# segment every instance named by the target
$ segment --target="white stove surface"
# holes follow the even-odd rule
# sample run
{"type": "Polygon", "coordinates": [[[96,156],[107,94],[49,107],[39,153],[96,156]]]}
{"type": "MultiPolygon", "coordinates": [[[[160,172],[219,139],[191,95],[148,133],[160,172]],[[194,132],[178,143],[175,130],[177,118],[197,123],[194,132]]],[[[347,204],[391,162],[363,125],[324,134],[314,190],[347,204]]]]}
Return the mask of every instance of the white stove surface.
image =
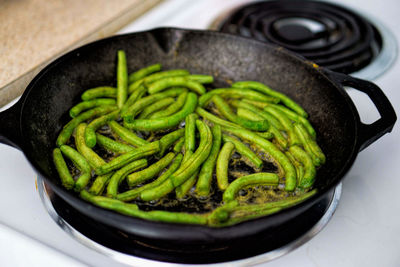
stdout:
{"type": "MultiPolygon", "coordinates": [[[[342,196],[336,212],[326,227],[310,241],[288,254],[271,262],[257,265],[270,267],[287,266],[372,266],[400,266],[400,216],[398,212],[400,204],[400,148],[399,142],[400,138],[399,122],[390,134],[386,135],[359,154],[352,168],[343,181],[342,196]]],[[[0,175],[1,179],[0,198],[0,266],[52,266],[56,265],[75,266],[87,265],[92,266],[126,266],[81,244],[61,229],[51,218],[43,206],[35,185],[36,174],[20,151],[5,145],[0,145],[0,175]]],[[[170,0],[163,3],[123,29],[121,33],[144,30],[161,26],[168,26],[204,29],[222,12],[247,1],[239,0],[222,0],[218,1],[206,0],[191,1],[187,0],[170,0]]],[[[396,38],[400,40],[400,2],[393,0],[378,1],[370,0],[342,0],[335,2],[376,18],[392,31],[396,38]]],[[[385,93],[400,115],[400,65],[398,59],[387,72],[374,81],[385,93]]],[[[379,117],[368,98],[354,90],[349,91],[355,101],[362,119],[366,122],[373,122],[379,117]]],[[[133,266],[170,265],[138,259],[133,266]]]]}

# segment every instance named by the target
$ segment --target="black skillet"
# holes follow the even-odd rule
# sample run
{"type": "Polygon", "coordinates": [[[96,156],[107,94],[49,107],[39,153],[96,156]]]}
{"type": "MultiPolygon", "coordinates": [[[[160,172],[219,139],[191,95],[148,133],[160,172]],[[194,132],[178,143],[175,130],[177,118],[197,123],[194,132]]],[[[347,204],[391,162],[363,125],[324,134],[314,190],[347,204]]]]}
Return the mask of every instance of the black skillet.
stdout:
{"type": "Polygon", "coordinates": [[[303,213],[327,194],[338,184],[352,165],[358,153],[386,133],[391,131],[396,120],[394,109],[382,91],[372,83],[321,68],[279,47],[240,37],[216,32],[162,28],[149,31],[112,37],[89,44],[70,52],[56,60],[39,73],[28,86],[18,103],[0,114],[0,141],[22,150],[40,177],[44,179],[58,195],[74,208],[99,222],[144,238],[189,245],[204,245],[229,242],[271,230],[303,213]],[[51,158],[51,152],[55,145],[56,138],[62,127],[69,121],[68,110],[79,101],[81,93],[86,89],[102,85],[114,85],[115,77],[116,51],[123,48],[127,54],[129,71],[133,71],[144,66],[160,62],[165,69],[178,68],[189,69],[192,73],[211,74],[217,79],[213,86],[227,86],[227,81],[252,80],[263,82],[273,88],[286,94],[303,106],[310,116],[310,120],[317,132],[318,142],[327,156],[327,163],[319,169],[315,185],[319,192],[303,203],[270,216],[219,229],[199,226],[152,222],[126,216],[96,207],[80,199],[74,192],[68,191],[61,186],[51,158]],[[369,125],[363,124],[353,103],[342,86],[350,86],[367,94],[375,105],[380,114],[381,118],[369,125]]]}

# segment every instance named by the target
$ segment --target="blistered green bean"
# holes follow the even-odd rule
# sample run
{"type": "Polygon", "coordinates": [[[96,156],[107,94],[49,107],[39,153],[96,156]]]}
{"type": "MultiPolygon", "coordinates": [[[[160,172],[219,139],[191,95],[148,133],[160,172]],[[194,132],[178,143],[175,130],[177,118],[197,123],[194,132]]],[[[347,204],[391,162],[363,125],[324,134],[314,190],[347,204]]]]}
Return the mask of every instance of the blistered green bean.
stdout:
{"type": "Polygon", "coordinates": [[[145,97],[142,98],[127,108],[125,112],[121,112],[121,115],[124,119],[125,120],[129,122],[133,120],[134,118],[141,110],[155,102],[161,99],[163,99],[167,97],[174,97],[188,90],[181,88],[173,88],[160,93],[145,97]]]}
{"type": "Polygon", "coordinates": [[[74,187],[75,183],[74,179],[73,178],[70,173],[66,163],[59,148],[55,148],[53,151],[53,161],[60,178],[61,182],[64,187],[68,189],[72,189],[74,187]]]}
{"type": "Polygon", "coordinates": [[[106,114],[113,111],[117,109],[118,108],[114,105],[109,105],[105,106],[99,106],[80,114],[76,117],[67,123],[63,128],[56,141],[57,146],[60,146],[66,144],[73,132],[76,127],[81,123],[87,120],[106,114]]]}
{"type": "Polygon", "coordinates": [[[106,163],[105,162],[98,154],[97,154],[90,148],[86,145],[85,138],[85,132],[87,127],[87,123],[81,123],[76,127],[75,138],[75,144],[78,151],[89,163],[93,168],[96,168],[106,163]]]}
{"type": "Polygon", "coordinates": [[[154,131],[173,128],[179,124],[186,116],[194,111],[196,107],[197,103],[197,96],[193,93],[189,93],[185,103],[181,110],[174,114],[170,116],[164,118],[152,119],[138,120],[134,120],[131,122],[124,121],[125,126],[131,129],[147,131],[154,131]]]}
{"type": "Polygon", "coordinates": [[[164,90],[171,87],[183,87],[187,88],[196,93],[201,95],[206,93],[206,90],[202,84],[192,80],[188,79],[185,77],[168,77],[157,80],[149,85],[148,86],[148,90],[149,94],[154,94],[156,93],[164,90]]]}
{"type": "Polygon", "coordinates": [[[175,156],[175,155],[172,151],[165,156],[161,159],[147,168],[143,170],[128,175],[127,179],[128,185],[132,187],[133,186],[140,184],[154,177],[159,173],[167,166],[171,163],[175,156]]]}
{"type": "Polygon", "coordinates": [[[176,188],[175,193],[176,191],[176,197],[179,199],[183,199],[187,193],[191,190],[196,183],[198,179],[198,177],[199,169],[197,169],[193,175],[182,184],[176,188]]]}
{"type": "Polygon", "coordinates": [[[221,139],[222,135],[221,128],[218,124],[211,128],[213,141],[212,142],[212,147],[209,155],[206,160],[203,164],[200,171],[196,186],[196,191],[199,196],[205,196],[209,195],[210,191],[213,174],[215,167],[217,157],[220,149],[221,143],[221,139]]]}
{"type": "Polygon", "coordinates": [[[160,140],[160,149],[159,156],[163,156],[165,152],[173,143],[184,135],[185,131],[186,130],[182,128],[163,136],[160,140]]]}
{"type": "Polygon", "coordinates": [[[196,113],[198,114],[205,119],[214,123],[214,124],[218,124],[222,126],[242,128],[241,126],[230,122],[220,118],[208,112],[202,108],[198,107],[196,109],[196,113]]]}
{"type": "Polygon", "coordinates": [[[288,158],[287,158],[283,152],[279,150],[276,146],[267,140],[250,131],[243,129],[224,127],[222,127],[224,131],[226,131],[243,139],[253,143],[260,147],[261,149],[265,150],[265,152],[269,154],[271,158],[275,161],[284,172],[285,178],[285,191],[292,191],[295,189],[297,182],[297,176],[295,168],[288,158]]]}
{"type": "Polygon", "coordinates": [[[162,99],[147,107],[143,109],[143,110],[138,117],[138,119],[145,119],[149,117],[149,115],[150,115],[155,112],[163,109],[168,106],[169,106],[175,102],[175,99],[171,97],[167,97],[167,98],[162,99]]]}
{"type": "Polygon", "coordinates": [[[126,165],[114,173],[111,177],[109,182],[107,186],[107,196],[115,198],[118,192],[118,187],[123,180],[124,180],[127,175],[139,169],[143,168],[147,166],[147,160],[145,159],[139,159],[141,160],[134,161],[126,165]]]}
{"type": "Polygon", "coordinates": [[[248,175],[235,179],[231,184],[230,182],[229,186],[226,189],[223,194],[223,201],[226,203],[230,201],[234,200],[235,197],[238,191],[250,185],[266,185],[277,186],[279,183],[279,178],[277,174],[271,173],[256,173],[248,175]]]}
{"type": "Polygon", "coordinates": [[[254,130],[257,131],[267,131],[269,128],[269,124],[267,120],[257,121],[252,121],[239,117],[233,112],[229,106],[220,96],[216,95],[212,96],[212,100],[215,105],[220,113],[225,117],[232,122],[236,123],[248,129],[254,130]]]}
{"type": "Polygon", "coordinates": [[[312,138],[308,133],[307,131],[301,123],[295,123],[294,126],[294,130],[295,132],[299,137],[305,150],[308,152],[312,159],[315,166],[320,166],[320,165],[325,163],[326,159],[326,158],[320,147],[318,145],[312,138]]]}
{"type": "Polygon", "coordinates": [[[118,57],[117,66],[117,105],[120,109],[123,106],[127,99],[128,93],[128,73],[127,68],[126,55],[124,51],[120,49],[117,53],[117,59],[118,57]]]}
{"type": "MultiPolygon", "coordinates": [[[[178,169],[181,163],[183,158],[183,154],[178,154],[173,161],[166,171],[161,174],[157,179],[152,182],[151,182],[140,187],[137,187],[133,189],[124,192],[117,195],[117,199],[124,201],[130,201],[138,197],[141,193],[142,192],[149,190],[151,191],[153,187],[154,188],[160,186],[165,180],[169,178],[170,175],[178,169]]],[[[149,197],[153,193],[149,192],[151,193],[144,193],[144,195],[149,197]]],[[[155,199],[146,199],[146,201],[157,199],[158,198],[153,198],[155,199]]]]}
{"type": "Polygon", "coordinates": [[[293,128],[293,125],[291,121],[286,115],[286,114],[272,106],[268,106],[263,109],[268,112],[274,116],[281,122],[284,127],[287,134],[288,134],[289,144],[292,145],[297,145],[301,144],[301,142],[299,138],[295,132],[293,128]]]}
{"type": "Polygon", "coordinates": [[[219,89],[214,89],[201,96],[199,99],[199,106],[202,107],[206,106],[211,99],[214,95],[218,95],[224,98],[237,99],[248,99],[269,102],[276,103],[280,100],[275,98],[267,96],[249,89],[226,88],[217,88],[219,89]]]}
{"type": "Polygon", "coordinates": [[[96,133],[96,139],[98,144],[105,149],[111,151],[115,153],[125,153],[130,151],[134,149],[134,147],[116,141],[100,134],[96,133]]]}
{"type": "Polygon", "coordinates": [[[125,128],[115,121],[112,121],[108,123],[108,124],[113,132],[117,134],[120,138],[128,143],[133,145],[137,147],[139,147],[143,145],[150,143],[149,142],[139,137],[134,133],[128,129],[125,128]]]}
{"type": "Polygon", "coordinates": [[[196,120],[196,126],[200,134],[200,142],[198,147],[192,156],[185,162],[181,165],[179,169],[170,176],[169,180],[171,180],[174,186],[177,187],[183,183],[196,172],[196,171],[207,158],[210,152],[212,145],[212,134],[210,128],[203,122],[199,120],[196,120]]]}
{"type": "Polygon", "coordinates": [[[94,99],[86,101],[81,102],[76,105],[69,110],[70,117],[74,118],[79,115],[82,111],[93,108],[93,107],[105,105],[115,105],[116,103],[115,99],[105,98],[97,98],[99,99],[94,99]]]}
{"type": "Polygon", "coordinates": [[[316,174],[316,170],[312,160],[308,153],[304,151],[304,150],[297,146],[293,146],[289,148],[289,150],[293,156],[303,164],[304,168],[304,174],[301,180],[299,180],[298,186],[301,188],[308,188],[312,186],[315,180],[316,174]]]}
{"type": "Polygon", "coordinates": [[[186,92],[182,92],[184,93],[180,94],[174,103],[165,109],[161,110],[156,112],[150,116],[150,119],[155,119],[167,117],[175,113],[182,108],[186,101],[187,95],[188,93],[186,92]]]}
{"type": "Polygon", "coordinates": [[[114,87],[104,86],[100,86],[102,87],[98,87],[86,90],[81,96],[81,99],[85,101],[91,100],[94,99],[104,97],[116,98],[117,93],[117,89],[114,87]]]}
{"type": "Polygon", "coordinates": [[[196,74],[192,74],[184,77],[188,78],[187,79],[203,84],[210,84],[214,82],[214,80],[213,76],[209,75],[196,74]]]}
{"type": "Polygon", "coordinates": [[[142,68],[135,72],[130,74],[128,78],[129,84],[131,84],[139,80],[144,78],[152,73],[160,71],[162,67],[161,64],[157,63],[158,64],[155,64],[142,68]]]}
{"type": "Polygon", "coordinates": [[[79,192],[81,190],[89,183],[91,176],[91,168],[89,164],[83,156],[77,151],[71,147],[66,145],[62,145],[60,148],[61,152],[73,162],[76,167],[80,170],[80,175],[77,179],[74,186],[74,190],[79,192]]]}
{"type": "Polygon", "coordinates": [[[137,148],[131,151],[119,156],[111,160],[111,161],[96,168],[95,171],[97,175],[101,175],[106,174],[114,170],[118,169],[127,164],[135,160],[142,158],[146,156],[152,155],[160,151],[159,141],[155,141],[155,142],[150,143],[137,148]]]}
{"type": "MultiPolygon", "coordinates": [[[[296,170],[297,177],[297,181],[301,181],[304,175],[304,168],[303,164],[298,161],[289,150],[285,152],[285,154],[287,157],[292,163],[295,166],[296,170]]],[[[299,185],[299,182],[298,183],[299,185]]]]}
{"type": "Polygon", "coordinates": [[[168,70],[156,73],[153,74],[148,76],[143,79],[144,84],[147,86],[156,81],[161,79],[169,77],[173,77],[186,76],[190,74],[190,72],[186,70],[182,69],[174,69],[172,70],[168,70]]]}
{"type": "Polygon", "coordinates": [[[121,109],[121,115],[123,116],[128,113],[129,110],[131,106],[132,106],[146,93],[147,89],[144,87],[140,87],[132,93],[124,104],[122,108],[121,109]]]}
{"type": "Polygon", "coordinates": [[[185,151],[194,151],[195,147],[195,137],[196,123],[197,115],[193,113],[190,114],[185,117],[185,151]]]}
{"type": "Polygon", "coordinates": [[[284,94],[276,91],[263,84],[259,82],[251,81],[241,81],[233,84],[232,86],[235,87],[244,89],[249,88],[277,98],[285,105],[300,115],[306,118],[307,118],[308,115],[304,109],[294,101],[290,98],[284,94]]]}
{"type": "Polygon", "coordinates": [[[231,156],[235,148],[234,144],[230,142],[225,142],[225,143],[219,153],[218,156],[216,163],[216,175],[218,188],[223,191],[229,186],[228,175],[228,167],[231,156]]]}
{"type": "Polygon", "coordinates": [[[86,145],[91,148],[93,148],[96,144],[96,130],[105,125],[110,121],[117,119],[119,116],[119,109],[108,114],[99,117],[90,122],[87,127],[85,133],[85,137],[86,145]]]}
{"type": "Polygon", "coordinates": [[[243,156],[246,160],[246,162],[248,162],[259,170],[263,166],[263,161],[248,147],[239,140],[237,138],[230,136],[226,134],[223,134],[222,137],[224,142],[230,142],[234,144],[235,148],[236,151],[243,156]]]}
{"type": "Polygon", "coordinates": [[[103,192],[113,174],[113,172],[103,175],[97,176],[95,180],[92,184],[88,191],[89,191],[90,194],[97,195],[101,195],[103,192]]]}
{"type": "Polygon", "coordinates": [[[185,141],[184,139],[185,139],[183,135],[182,137],[180,137],[174,146],[173,151],[177,153],[180,153],[184,145],[185,141]]]}
{"type": "Polygon", "coordinates": [[[140,193],[140,198],[144,201],[149,201],[159,199],[164,196],[172,192],[175,188],[174,184],[173,183],[170,179],[166,179],[159,185],[149,190],[145,190],[140,193]]]}

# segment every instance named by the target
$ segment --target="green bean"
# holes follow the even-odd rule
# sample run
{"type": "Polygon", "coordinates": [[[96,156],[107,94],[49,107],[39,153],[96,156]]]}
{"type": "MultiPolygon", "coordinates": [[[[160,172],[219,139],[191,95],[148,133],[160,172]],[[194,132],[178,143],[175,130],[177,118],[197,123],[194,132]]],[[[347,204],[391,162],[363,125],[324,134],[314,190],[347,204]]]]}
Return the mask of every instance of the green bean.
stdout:
{"type": "Polygon", "coordinates": [[[180,137],[174,146],[173,151],[177,153],[181,152],[182,149],[184,145],[185,141],[185,139],[183,135],[182,137],[180,137]]]}
{"type": "Polygon", "coordinates": [[[113,132],[117,134],[120,138],[128,143],[138,147],[148,144],[149,142],[139,137],[134,133],[128,129],[125,128],[115,121],[112,121],[108,123],[108,124],[113,132]]]}
{"type": "Polygon", "coordinates": [[[239,81],[241,82],[237,82],[232,85],[234,87],[245,89],[245,88],[249,88],[277,98],[285,105],[289,108],[293,110],[300,115],[306,118],[307,118],[308,115],[304,109],[299,105],[287,96],[270,88],[267,86],[259,82],[251,81],[239,81]]]}
{"type": "Polygon", "coordinates": [[[179,199],[183,199],[184,197],[196,183],[197,181],[199,170],[198,168],[193,175],[182,184],[176,188],[175,193],[176,191],[176,197],[179,199]]]}
{"type": "Polygon", "coordinates": [[[218,207],[210,213],[209,214],[207,218],[208,220],[208,225],[214,227],[221,226],[222,223],[226,223],[230,218],[230,214],[234,208],[238,206],[239,205],[238,201],[234,200],[224,204],[218,207]]]}
{"type": "Polygon", "coordinates": [[[203,84],[209,84],[214,82],[214,80],[213,76],[209,75],[195,74],[190,74],[192,75],[184,76],[188,79],[192,81],[194,81],[203,84]]]}
{"type": "Polygon", "coordinates": [[[131,94],[121,109],[121,114],[122,116],[126,114],[129,110],[131,106],[135,104],[146,92],[147,90],[144,86],[140,87],[131,94]]]}
{"type": "Polygon", "coordinates": [[[85,191],[81,191],[81,197],[85,200],[95,205],[118,212],[122,214],[139,218],[149,220],[165,222],[173,223],[192,224],[198,224],[203,225],[207,224],[207,219],[206,215],[198,214],[192,214],[181,212],[172,212],[156,210],[152,211],[143,211],[138,209],[137,205],[123,202],[116,199],[112,199],[105,197],[98,196],[94,196],[85,191]]]}
{"type": "Polygon", "coordinates": [[[277,147],[267,140],[250,131],[243,129],[224,127],[222,127],[224,131],[228,132],[238,137],[248,141],[254,143],[262,149],[266,151],[270,156],[279,166],[284,172],[286,181],[285,182],[285,191],[292,191],[295,189],[297,182],[296,177],[297,177],[295,168],[288,158],[286,157],[284,153],[277,148],[277,147]]]}
{"type": "Polygon", "coordinates": [[[285,107],[280,105],[276,105],[270,104],[272,106],[281,111],[287,115],[287,117],[296,122],[302,123],[305,128],[306,128],[308,132],[315,141],[316,135],[316,133],[314,129],[310,123],[307,119],[301,116],[296,113],[285,107]]]}
{"type": "Polygon", "coordinates": [[[144,182],[152,178],[162,171],[163,169],[171,163],[175,156],[175,155],[172,151],[165,156],[157,162],[153,164],[147,168],[138,172],[133,173],[129,175],[128,174],[127,181],[129,186],[134,186],[144,182]]]}
{"type": "Polygon", "coordinates": [[[106,163],[105,162],[98,154],[97,154],[90,148],[86,145],[85,138],[85,132],[87,127],[87,123],[81,123],[76,127],[75,140],[75,144],[78,151],[89,163],[93,168],[96,168],[106,163]]]}
{"type": "Polygon", "coordinates": [[[132,105],[127,108],[125,112],[121,112],[121,116],[126,120],[128,121],[128,122],[133,120],[134,116],[136,116],[141,110],[155,102],[161,99],[163,99],[167,97],[174,97],[186,91],[186,89],[180,88],[173,88],[158,94],[156,94],[149,96],[143,98],[139,100],[132,105]]]}
{"type": "Polygon", "coordinates": [[[82,111],[98,106],[107,105],[115,105],[116,103],[115,99],[105,98],[96,98],[98,99],[94,99],[86,101],[81,102],[76,105],[69,110],[69,113],[70,117],[74,118],[79,115],[82,111]]]}
{"type": "Polygon", "coordinates": [[[169,70],[156,73],[148,76],[143,79],[144,84],[147,86],[156,81],[161,79],[169,77],[173,77],[186,76],[190,74],[190,72],[186,70],[182,69],[176,69],[172,70],[169,70]]]}
{"type": "Polygon", "coordinates": [[[129,82],[129,84],[133,83],[139,80],[144,78],[149,75],[155,72],[157,72],[161,70],[162,65],[158,63],[153,65],[152,65],[142,68],[135,72],[130,74],[128,78],[129,82]]]}
{"type": "Polygon", "coordinates": [[[224,142],[230,142],[234,144],[235,148],[236,151],[240,154],[249,162],[258,169],[259,169],[263,166],[263,161],[248,147],[239,140],[231,136],[224,134],[223,133],[222,138],[224,142]]]}
{"type": "Polygon", "coordinates": [[[111,151],[115,153],[125,153],[130,151],[134,149],[134,147],[121,143],[107,137],[100,134],[96,133],[96,136],[97,142],[99,145],[107,150],[111,151]]]}
{"type": "Polygon", "coordinates": [[[94,172],[98,175],[101,175],[106,174],[116,169],[118,169],[127,164],[135,160],[142,158],[146,156],[152,155],[158,152],[160,148],[159,147],[159,141],[156,141],[142,146],[124,154],[117,157],[113,159],[109,162],[103,165],[96,168],[94,172]]]}
{"type": "Polygon", "coordinates": [[[81,123],[89,119],[106,114],[117,109],[117,107],[113,105],[109,105],[105,106],[99,106],[80,114],[76,117],[67,123],[63,128],[56,141],[57,146],[60,146],[66,144],[73,132],[76,127],[81,123]]]}
{"type": "Polygon", "coordinates": [[[85,101],[91,100],[94,99],[104,97],[116,98],[117,93],[117,89],[114,87],[104,86],[100,86],[102,87],[98,87],[86,90],[81,96],[81,99],[85,101]]]}
{"type": "Polygon", "coordinates": [[[229,186],[228,177],[228,169],[229,161],[233,152],[235,147],[233,143],[229,142],[225,142],[225,143],[222,147],[221,151],[219,152],[218,157],[216,163],[216,176],[217,180],[218,188],[223,191],[229,186]]]}
{"type": "Polygon", "coordinates": [[[184,135],[185,131],[186,130],[182,128],[163,136],[160,140],[160,151],[158,155],[161,156],[163,156],[165,152],[173,143],[184,135]]]}
{"type": "Polygon", "coordinates": [[[196,126],[200,134],[200,142],[198,147],[192,156],[185,162],[181,164],[180,168],[169,177],[173,184],[175,188],[183,183],[196,172],[196,171],[207,158],[210,152],[212,145],[212,134],[210,128],[203,122],[199,120],[196,120],[196,126]]]}
{"type": "MultiPolygon", "coordinates": [[[[170,175],[178,169],[181,163],[183,158],[183,154],[178,154],[172,163],[165,172],[160,175],[157,179],[152,182],[151,182],[140,187],[137,187],[133,189],[124,192],[117,195],[117,199],[124,201],[130,201],[134,199],[141,194],[141,192],[147,191],[160,185],[167,179],[168,179],[170,175]]],[[[145,195],[151,195],[151,193],[145,193],[145,195]]],[[[148,199],[145,201],[149,201],[154,199],[148,199]]]]}
{"type": "Polygon", "coordinates": [[[294,126],[294,130],[295,132],[299,137],[305,150],[308,152],[312,159],[315,166],[320,166],[320,165],[325,163],[326,159],[326,158],[320,147],[318,145],[312,138],[308,133],[307,131],[301,123],[295,123],[294,126]]]}
{"type": "Polygon", "coordinates": [[[297,146],[293,146],[289,148],[289,150],[295,158],[301,162],[304,166],[305,170],[304,174],[301,180],[299,180],[298,186],[301,188],[308,188],[312,186],[315,180],[316,172],[316,170],[312,160],[310,156],[304,150],[297,146]]]}
{"type": "Polygon", "coordinates": [[[138,118],[139,119],[144,119],[148,117],[153,113],[166,107],[169,106],[175,102],[175,99],[171,97],[166,97],[168,98],[162,99],[147,107],[143,109],[138,118]]]}
{"type": "Polygon", "coordinates": [[[171,115],[175,113],[182,108],[185,103],[187,96],[188,93],[186,92],[182,92],[184,93],[180,94],[174,103],[165,109],[156,112],[150,116],[150,119],[156,119],[166,117],[171,115]]]}
{"type": "Polygon", "coordinates": [[[161,91],[171,87],[183,87],[187,88],[196,93],[201,95],[206,93],[206,90],[202,84],[192,80],[188,79],[185,77],[167,77],[158,80],[152,83],[148,86],[148,90],[149,94],[154,94],[161,91]]]}
{"type": "Polygon", "coordinates": [[[241,126],[230,122],[220,118],[208,112],[202,108],[198,107],[196,109],[196,113],[207,120],[208,120],[214,123],[214,124],[218,124],[221,125],[221,126],[242,128],[241,126]]]}
{"type": "Polygon", "coordinates": [[[159,199],[164,196],[168,194],[174,190],[175,188],[174,184],[173,183],[170,179],[166,179],[159,185],[153,188],[150,189],[152,190],[145,190],[140,193],[140,199],[142,199],[144,201],[149,201],[159,199]]]}
{"type": "Polygon", "coordinates": [[[75,183],[74,190],[78,192],[88,184],[90,180],[91,176],[91,168],[89,164],[83,156],[77,151],[69,146],[63,144],[60,148],[61,152],[73,162],[76,167],[80,170],[80,175],[77,179],[75,183]]]}
{"type": "Polygon", "coordinates": [[[254,91],[249,89],[226,88],[217,88],[219,89],[214,89],[201,96],[199,99],[199,107],[203,107],[208,104],[208,103],[214,95],[218,95],[224,98],[228,98],[241,99],[245,98],[248,99],[268,102],[277,103],[279,100],[273,97],[270,97],[254,91]]]}
{"type": "Polygon", "coordinates": [[[59,148],[55,148],[53,151],[53,161],[60,178],[63,186],[68,189],[72,189],[74,187],[75,183],[75,182],[70,173],[66,163],[59,148]]]}
{"type": "Polygon", "coordinates": [[[219,96],[215,94],[212,98],[213,103],[215,104],[219,112],[225,117],[232,122],[236,123],[248,129],[254,130],[257,131],[267,131],[269,128],[269,124],[267,120],[257,121],[252,121],[238,117],[230,108],[228,104],[219,96]]]}
{"type": "Polygon", "coordinates": [[[239,190],[250,185],[268,185],[277,186],[279,182],[279,176],[273,173],[255,173],[249,175],[243,176],[233,181],[226,189],[223,194],[223,201],[226,203],[230,201],[234,200],[235,196],[239,190]]]}
{"type": "Polygon", "coordinates": [[[203,164],[201,168],[196,186],[197,194],[201,196],[205,196],[209,195],[212,179],[217,157],[220,149],[221,143],[221,128],[218,124],[211,128],[213,137],[212,146],[210,153],[206,160],[203,164]]]}
{"type": "Polygon", "coordinates": [[[128,94],[128,78],[127,65],[125,52],[123,50],[119,50],[117,53],[118,60],[117,67],[117,105],[119,108],[123,108],[122,107],[126,101],[128,94]]]}
{"type": "Polygon", "coordinates": [[[128,174],[139,169],[143,168],[147,166],[147,160],[145,159],[139,159],[141,160],[134,161],[126,165],[114,173],[111,177],[109,182],[107,186],[107,196],[115,198],[118,192],[118,187],[128,174]]]}
{"type": "Polygon", "coordinates": [[[293,125],[290,119],[281,111],[271,106],[267,107],[263,109],[268,112],[274,116],[281,122],[285,129],[288,135],[290,145],[297,145],[301,144],[301,142],[299,138],[295,132],[293,128],[293,125]]]}
{"type": "MultiPolygon", "coordinates": [[[[274,138],[279,145],[284,149],[286,149],[288,144],[286,139],[278,129],[272,124],[271,124],[269,129],[268,132],[267,132],[262,133],[258,132],[257,134],[262,137],[266,139],[270,139],[274,138]],[[265,136],[264,137],[264,133],[267,135],[265,136]]],[[[264,119],[264,117],[263,117],[257,113],[256,113],[251,110],[244,108],[238,107],[237,112],[238,116],[248,119],[264,119]]]]}
{"type": "MultiPolygon", "coordinates": [[[[256,108],[263,110],[266,107],[271,105],[272,103],[260,101],[252,100],[248,99],[244,99],[240,101],[237,102],[240,103],[244,103],[253,107],[256,108]]],[[[279,106],[279,104],[275,104],[273,105],[279,106]]]]}
{"type": "Polygon", "coordinates": [[[263,110],[261,110],[254,106],[244,101],[245,100],[241,101],[234,100],[230,102],[234,107],[239,108],[243,108],[252,111],[253,113],[258,115],[258,117],[263,117],[261,118],[265,119],[272,125],[279,130],[283,130],[285,129],[279,120],[269,113],[263,110]]]}
{"type": "MultiPolygon", "coordinates": [[[[296,159],[290,151],[286,151],[285,154],[287,157],[292,163],[295,166],[296,170],[297,177],[297,181],[301,181],[304,175],[304,168],[302,164],[296,159]]],[[[298,183],[299,185],[299,182],[298,183]]]]}
{"type": "Polygon", "coordinates": [[[108,123],[109,121],[117,119],[119,116],[119,110],[117,110],[102,116],[95,119],[91,122],[88,125],[85,132],[85,137],[86,145],[91,148],[93,148],[96,144],[96,134],[95,132],[101,127],[108,123]]]}
{"type": "Polygon", "coordinates": [[[187,97],[186,101],[182,109],[176,113],[170,116],[164,118],[152,119],[139,120],[135,120],[131,122],[124,121],[125,126],[131,129],[147,131],[154,131],[172,128],[178,125],[186,116],[194,111],[196,107],[197,103],[197,96],[193,93],[189,93],[187,97]]]}
{"type": "Polygon", "coordinates": [[[195,138],[196,124],[197,114],[192,113],[188,115],[187,114],[185,121],[185,151],[194,151],[195,147],[195,138]]]}
{"type": "Polygon", "coordinates": [[[89,193],[93,194],[94,195],[101,195],[109,181],[113,174],[112,172],[104,175],[98,176],[97,176],[95,180],[89,189],[89,193]]]}

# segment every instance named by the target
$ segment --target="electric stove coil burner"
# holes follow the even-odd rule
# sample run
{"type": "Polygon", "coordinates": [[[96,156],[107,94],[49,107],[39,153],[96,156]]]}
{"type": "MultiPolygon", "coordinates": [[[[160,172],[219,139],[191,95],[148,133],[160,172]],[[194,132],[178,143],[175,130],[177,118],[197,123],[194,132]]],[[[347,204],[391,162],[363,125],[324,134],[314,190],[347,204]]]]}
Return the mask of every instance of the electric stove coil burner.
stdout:
{"type": "Polygon", "coordinates": [[[138,266],[148,266],[152,264],[159,266],[165,263],[169,266],[173,263],[190,263],[194,264],[215,263],[220,263],[219,265],[233,266],[237,265],[244,266],[253,265],[269,261],[286,254],[305,243],[322,230],[331,218],[337,207],[340,198],[342,185],[340,184],[328,194],[305,212],[292,220],[275,228],[274,231],[264,232],[251,237],[217,247],[213,247],[201,245],[192,247],[180,244],[162,243],[157,240],[147,240],[100,223],[79,212],[59,197],[46,185],[42,179],[38,178],[38,189],[42,202],[52,218],[63,230],[88,247],[123,263],[138,266]]]}
{"type": "Polygon", "coordinates": [[[370,23],[354,12],[342,7],[324,2],[310,1],[265,1],[240,7],[229,16],[219,27],[219,31],[237,34],[276,44],[298,53],[317,64],[339,72],[350,73],[360,70],[371,62],[380,52],[382,48],[382,38],[377,29],[370,23]]]}

